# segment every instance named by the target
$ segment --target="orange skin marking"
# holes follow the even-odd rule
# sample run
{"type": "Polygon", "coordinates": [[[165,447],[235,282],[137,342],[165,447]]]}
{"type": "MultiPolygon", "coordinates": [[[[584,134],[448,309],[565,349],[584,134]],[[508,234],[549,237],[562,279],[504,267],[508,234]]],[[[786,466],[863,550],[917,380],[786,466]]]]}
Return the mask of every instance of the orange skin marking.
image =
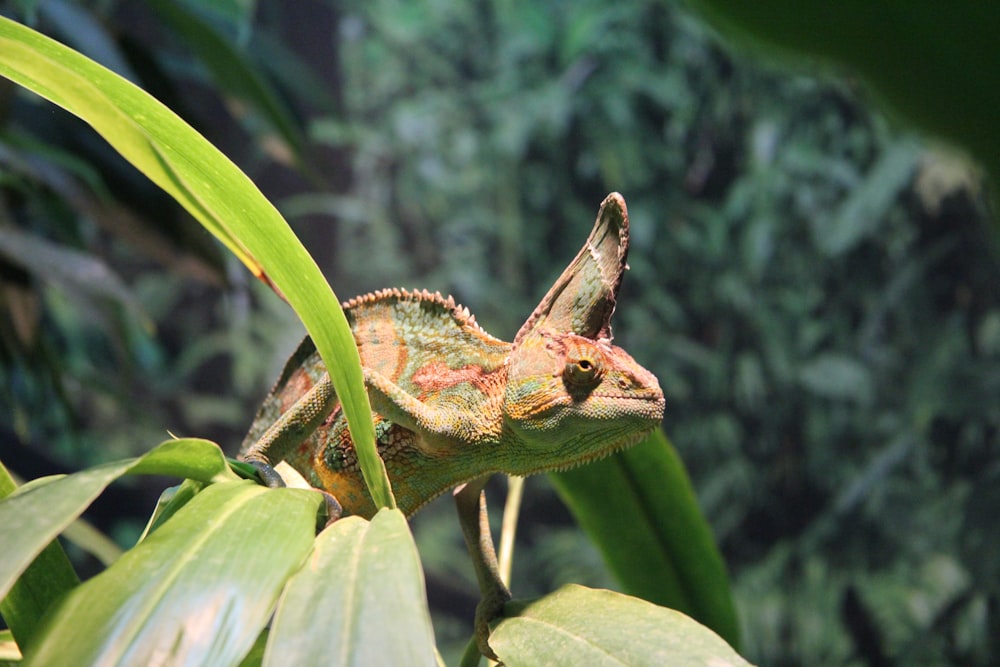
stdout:
{"type": "Polygon", "coordinates": [[[371,353],[368,345],[359,344],[359,353],[361,358],[362,366],[373,369],[387,377],[394,379],[401,377],[405,370],[407,361],[409,355],[408,348],[404,341],[398,341],[395,324],[390,320],[377,320],[367,323],[368,330],[367,334],[373,341],[397,341],[397,345],[393,345],[394,355],[387,355],[385,346],[379,345],[372,346],[375,351],[371,353]]]}
{"type": "Polygon", "coordinates": [[[485,384],[482,368],[478,365],[468,365],[455,369],[450,369],[445,362],[435,361],[420,368],[412,377],[413,383],[424,392],[439,391],[467,381],[477,388],[481,388],[485,384]]]}

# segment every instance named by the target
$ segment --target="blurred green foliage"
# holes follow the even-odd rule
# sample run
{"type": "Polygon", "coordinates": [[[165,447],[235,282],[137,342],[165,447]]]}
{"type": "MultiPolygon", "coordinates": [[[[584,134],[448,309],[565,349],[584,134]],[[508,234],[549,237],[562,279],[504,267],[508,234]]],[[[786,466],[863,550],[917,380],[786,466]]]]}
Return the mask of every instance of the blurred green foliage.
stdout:
{"type": "Polygon", "coordinates": [[[960,0],[945,4],[925,1],[900,3],[847,0],[835,3],[800,3],[788,0],[767,0],[751,3],[729,0],[687,0],[689,4],[727,29],[727,35],[784,52],[791,60],[816,59],[812,66],[847,65],[852,73],[861,76],[883,103],[903,119],[963,147],[991,172],[994,186],[1000,184],[1000,145],[995,120],[1000,108],[1000,89],[997,78],[1000,53],[995,36],[1000,23],[1000,8],[990,3],[960,0]]]}
{"type": "MultiPolygon", "coordinates": [[[[760,665],[987,665],[1000,647],[997,439],[1000,426],[1000,297],[997,260],[977,171],[886,122],[850,80],[819,80],[774,69],[728,47],[698,20],[670,4],[401,2],[377,0],[358,7],[329,3],[178,3],[193,19],[167,22],[144,2],[1,4],[1,8],[138,80],[233,157],[292,220],[342,296],[393,285],[451,291],[497,336],[510,336],[576,248],[604,194],[617,189],[628,199],[634,240],[616,328],[619,343],[659,376],[668,398],[666,429],[682,454],[729,564],[745,628],[743,654],[760,665]],[[223,68],[190,44],[206,26],[229,45],[255,85],[241,88],[219,81],[223,68]],[[289,122],[307,138],[299,153],[289,122]]],[[[0,359],[3,368],[1,457],[17,470],[17,456],[45,454],[60,469],[147,449],[168,430],[235,444],[300,331],[276,299],[253,287],[187,218],[75,121],[0,83],[0,359]]],[[[524,597],[568,580],[613,586],[542,478],[528,484],[513,586],[524,597]]],[[[415,520],[433,606],[459,612],[435,614],[439,644],[462,634],[474,600],[471,571],[452,571],[463,550],[450,508],[438,503],[415,520]]]]}

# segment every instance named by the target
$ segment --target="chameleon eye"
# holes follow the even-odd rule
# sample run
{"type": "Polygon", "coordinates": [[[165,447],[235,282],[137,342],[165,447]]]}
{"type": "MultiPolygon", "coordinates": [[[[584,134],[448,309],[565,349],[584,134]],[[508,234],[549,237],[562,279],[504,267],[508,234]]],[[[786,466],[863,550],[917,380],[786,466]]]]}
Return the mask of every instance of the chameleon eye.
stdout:
{"type": "Polygon", "coordinates": [[[578,387],[587,387],[595,385],[600,378],[601,373],[598,363],[593,359],[585,356],[576,359],[572,359],[568,361],[565,367],[563,375],[566,383],[578,387]]]}

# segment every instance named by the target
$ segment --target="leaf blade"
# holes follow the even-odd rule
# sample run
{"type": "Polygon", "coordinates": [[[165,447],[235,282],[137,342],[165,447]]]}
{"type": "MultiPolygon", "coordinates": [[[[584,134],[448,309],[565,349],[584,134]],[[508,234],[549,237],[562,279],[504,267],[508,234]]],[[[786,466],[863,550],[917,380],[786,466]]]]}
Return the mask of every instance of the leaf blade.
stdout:
{"type": "Polygon", "coordinates": [[[5,529],[5,547],[0,553],[0,599],[6,595],[18,577],[36,556],[91,504],[110,483],[127,473],[173,475],[211,481],[237,478],[229,471],[219,446],[204,440],[184,439],[166,441],[140,458],[110,463],[73,474],[36,480],[0,501],[0,523],[5,529]]]}
{"type": "Polygon", "coordinates": [[[382,510],[369,522],[356,517],[348,517],[334,523],[317,537],[315,549],[309,560],[291,580],[278,606],[264,658],[264,665],[305,665],[433,664],[434,644],[419,558],[405,519],[398,510],[382,510]],[[301,628],[315,623],[318,618],[323,619],[326,631],[303,634],[301,628]]]}
{"type": "Polygon", "coordinates": [[[346,416],[364,477],[377,507],[396,507],[389,481],[375,447],[374,426],[358,353],[347,320],[331,287],[276,209],[232,162],[179,117],[133,84],[55,41],[0,16],[0,73],[85,120],[130,162],[173,197],[225,245],[260,279],[275,286],[284,295],[303,321],[324,360],[346,416]]]}
{"type": "Polygon", "coordinates": [[[739,645],[739,627],[723,561],[714,543],[710,528],[699,510],[692,487],[680,459],[662,432],[658,430],[637,446],[596,463],[549,476],[581,526],[601,552],[608,566],[627,592],[655,603],[680,610],[713,629],[734,645],[739,645]]]}
{"type": "Polygon", "coordinates": [[[286,578],[309,552],[320,498],[315,492],[296,489],[265,489],[248,481],[217,483],[203,490],[162,527],[108,569],[75,589],[57,609],[34,643],[25,648],[25,664],[61,664],[70,659],[76,664],[109,664],[236,665],[250,649],[267,620],[286,578]]]}
{"type": "Polygon", "coordinates": [[[681,613],[635,598],[610,591],[590,589],[575,585],[568,585],[537,601],[509,603],[505,610],[505,617],[492,632],[490,644],[508,667],[523,665],[591,665],[596,667],[651,666],[702,667],[709,665],[716,667],[749,665],[721,637],[681,613]]]}
{"type": "MultiPolygon", "coordinates": [[[[24,645],[31,640],[39,626],[39,621],[48,607],[63,594],[79,583],[79,579],[68,558],[58,542],[53,541],[48,543],[10,587],[9,592],[0,595],[0,613],[18,645],[24,645]]],[[[16,484],[4,466],[0,462],[0,497],[6,497],[15,490],[16,484]]]]}

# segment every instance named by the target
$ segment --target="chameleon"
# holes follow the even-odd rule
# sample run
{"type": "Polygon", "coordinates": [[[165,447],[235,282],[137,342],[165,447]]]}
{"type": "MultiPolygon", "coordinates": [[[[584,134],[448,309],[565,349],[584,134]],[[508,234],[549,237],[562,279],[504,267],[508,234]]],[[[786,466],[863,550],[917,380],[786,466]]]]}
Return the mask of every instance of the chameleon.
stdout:
{"type": "MultiPolygon", "coordinates": [[[[476,614],[476,635],[482,653],[495,658],[488,646],[488,623],[499,615],[511,594],[500,580],[485,511],[484,483],[494,472],[521,476],[570,468],[609,455],[640,441],[662,421],[666,400],[655,376],[612,342],[611,321],[626,264],[629,239],[628,213],[623,196],[615,192],[605,197],[586,243],[509,343],[487,334],[468,309],[437,293],[389,288],[351,299],[343,305],[358,348],[374,419],[378,451],[384,462],[399,509],[408,517],[439,495],[455,488],[460,520],[483,595],[476,614]]],[[[242,458],[257,467],[266,483],[276,487],[284,482],[273,466],[284,461],[311,486],[327,493],[335,513],[369,518],[377,511],[363,480],[347,425],[328,375],[311,339],[307,335],[287,362],[272,391],[263,402],[241,447],[242,458]]]]}

